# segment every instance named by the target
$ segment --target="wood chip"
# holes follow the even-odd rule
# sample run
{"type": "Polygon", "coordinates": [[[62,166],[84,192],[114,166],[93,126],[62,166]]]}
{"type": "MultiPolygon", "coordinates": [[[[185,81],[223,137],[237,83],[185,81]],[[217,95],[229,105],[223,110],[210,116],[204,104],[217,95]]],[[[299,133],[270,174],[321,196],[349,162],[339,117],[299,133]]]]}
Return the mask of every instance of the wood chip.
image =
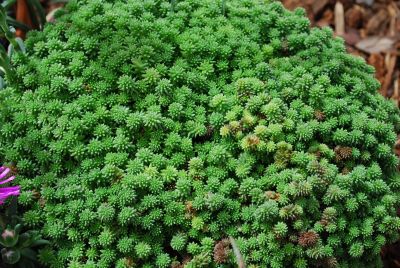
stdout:
{"type": "Polygon", "coordinates": [[[329,0],[317,0],[319,1],[314,1],[312,5],[312,10],[314,14],[317,14],[324,9],[324,8],[329,2],[329,0]]]}
{"type": "Polygon", "coordinates": [[[386,26],[389,21],[389,15],[387,9],[383,9],[380,9],[377,14],[376,14],[370,18],[366,26],[366,30],[368,34],[377,34],[382,29],[386,27],[386,26]]]}
{"type": "Polygon", "coordinates": [[[364,39],[359,42],[355,45],[356,47],[357,48],[369,54],[376,53],[386,52],[392,50],[395,42],[396,41],[392,39],[387,37],[372,36],[364,39]]]}
{"type": "Polygon", "coordinates": [[[322,18],[317,22],[316,23],[317,26],[321,27],[330,26],[328,25],[333,25],[334,21],[334,15],[332,10],[331,9],[327,9],[323,14],[322,18]]]}
{"type": "Polygon", "coordinates": [[[359,5],[355,5],[345,12],[345,20],[348,26],[352,28],[357,28],[361,26],[362,24],[363,17],[364,13],[364,9],[360,6],[359,5]]]}
{"type": "Polygon", "coordinates": [[[386,55],[388,59],[386,64],[386,68],[387,72],[386,73],[384,82],[381,89],[381,93],[383,96],[387,96],[387,92],[389,87],[392,83],[393,76],[393,72],[395,68],[397,60],[397,55],[393,53],[394,54],[389,54],[389,53],[386,55]]]}
{"type": "Polygon", "coordinates": [[[294,10],[295,8],[302,7],[306,10],[307,14],[307,16],[313,24],[314,22],[314,17],[315,15],[313,11],[312,6],[313,4],[316,0],[283,0],[281,1],[286,8],[290,10],[294,10]]]}
{"type": "Polygon", "coordinates": [[[391,3],[386,7],[390,16],[389,32],[389,36],[393,37],[394,36],[396,35],[396,25],[397,19],[399,15],[399,10],[396,5],[397,4],[391,3]]]}
{"type": "Polygon", "coordinates": [[[399,106],[400,96],[400,78],[398,73],[396,77],[396,79],[394,85],[393,93],[392,98],[395,102],[397,106],[399,106]]]}
{"type": "Polygon", "coordinates": [[[334,13],[335,17],[335,33],[340,36],[344,35],[345,31],[345,25],[344,12],[344,8],[342,3],[341,2],[337,2],[335,5],[334,13]]]}
{"type": "Polygon", "coordinates": [[[55,20],[54,16],[57,11],[61,9],[61,7],[57,8],[56,8],[49,12],[46,16],[46,21],[49,22],[55,22],[55,20]]]}
{"type": "Polygon", "coordinates": [[[378,53],[373,53],[368,57],[367,62],[374,67],[376,71],[375,75],[378,80],[379,80],[381,84],[383,84],[385,80],[385,69],[386,71],[385,64],[385,59],[382,54],[378,53]]]}

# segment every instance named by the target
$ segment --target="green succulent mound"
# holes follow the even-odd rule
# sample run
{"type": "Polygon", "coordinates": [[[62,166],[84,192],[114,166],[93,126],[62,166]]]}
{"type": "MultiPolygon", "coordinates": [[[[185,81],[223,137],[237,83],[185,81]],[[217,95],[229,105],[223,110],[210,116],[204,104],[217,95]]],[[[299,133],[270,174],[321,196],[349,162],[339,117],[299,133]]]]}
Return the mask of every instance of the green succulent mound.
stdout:
{"type": "Polygon", "coordinates": [[[0,92],[1,107],[0,144],[2,159],[17,162],[22,193],[18,201],[24,208],[23,223],[41,232],[53,244],[40,253],[39,260],[48,267],[236,267],[236,258],[230,242],[235,240],[247,267],[378,267],[380,247],[399,237],[400,221],[394,208],[399,204],[400,177],[397,172],[398,160],[392,151],[400,121],[399,110],[376,92],[380,85],[373,77],[374,70],[361,59],[348,55],[341,39],[333,38],[330,29],[310,29],[303,10],[287,11],[279,4],[254,0],[228,1],[201,0],[169,1],[135,0],[119,1],[72,1],[58,22],[30,36],[27,41],[27,56],[16,54],[12,61],[16,69],[16,82],[0,92]]]}

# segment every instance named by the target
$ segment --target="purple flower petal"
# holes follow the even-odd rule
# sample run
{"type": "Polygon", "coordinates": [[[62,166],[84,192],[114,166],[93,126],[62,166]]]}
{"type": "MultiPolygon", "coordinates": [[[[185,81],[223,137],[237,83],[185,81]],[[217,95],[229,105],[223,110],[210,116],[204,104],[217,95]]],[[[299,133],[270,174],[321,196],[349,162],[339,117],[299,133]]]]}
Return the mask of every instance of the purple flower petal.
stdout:
{"type": "MultiPolygon", "coordinates": [[[[9,187],[6,187],[0,188],[0,204],[3,204],[6,199],[11,196],[18,196],[20,193],[20,186],[13,186],[9,187]]],[[[11,170],[8,168],[4,166],[1,166],[0,169],[0,185],[11,181],[15,179],[15,176],[12,176],[8,178],[7,177],[7,176],[11,170]],[[5,180],[1,181],[1,180],[5,178],[6,178],[5,180]]]]}
{"type": "Polygon", "coordinates": [[[6,197],[10,195],[18,195],[20,194],[20,190],[19,189],[17,190],[9,191],[0,193],[0,199],[5,196],[6,197]]]}
{"type": "Polygon", "coordinates": [[[6,168],[0,175],[0,179],[2,179],[10,172],[10,168],[6,168]]]}
{"type": "Polygon", "coordinates": [[[11,176],[11,177],[3,181],[0,181],[0,185],[3,184],[7,183],[8,182],[13,180],[14,178],[15,180],[15,176],[11,176]]]}
{"type": "Polygon", "coordinates": [[[0,194],[0,199],[4,199],[12,195],[16,196],[20,194],[20,191],[9,191],[11,192],[1,193],[0,194]]]}
{"type": "Polygon", "coordinates": [[[18,190],[5,192],[1,193],[0,194],[0,204],[3,204],[6,199],[11,196],[18,196],[20,193],[19,188],[18,190]]]}
{"type": "Polygon", "coordinates": [[[0,188],[0,195],[4,193],[18,191],[20,191],[20,186],[13,186],[9,187],[6,187],[0,188]]]}

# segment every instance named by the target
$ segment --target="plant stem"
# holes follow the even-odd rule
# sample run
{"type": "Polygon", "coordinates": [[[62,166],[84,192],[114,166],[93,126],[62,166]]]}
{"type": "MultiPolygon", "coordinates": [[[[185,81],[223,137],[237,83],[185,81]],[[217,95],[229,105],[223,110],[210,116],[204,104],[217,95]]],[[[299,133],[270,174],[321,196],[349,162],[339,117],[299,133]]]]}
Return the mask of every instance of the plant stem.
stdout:
{"type": "Polygon", "coordinates": [[[230,242],[233,249],[233,251],[235,255],[238,265],[239,268],[246,268],[246,264],[245,263],[242,255],[239,248],[236,243],[235,239],[234,238],[230,236],[229,239],[230,242]]]}

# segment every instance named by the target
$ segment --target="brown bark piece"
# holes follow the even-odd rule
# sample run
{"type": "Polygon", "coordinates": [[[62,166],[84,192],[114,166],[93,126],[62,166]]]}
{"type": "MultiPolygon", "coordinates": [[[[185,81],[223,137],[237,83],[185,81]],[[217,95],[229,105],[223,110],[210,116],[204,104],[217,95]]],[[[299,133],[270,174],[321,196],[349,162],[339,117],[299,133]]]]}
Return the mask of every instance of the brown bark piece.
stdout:
{"type": "Polygon", "coordinates": [[[369,64],[375,67],[376,73],[376,77],[381,83],[382,84],[384,82],[385,78],[385,64],[384,57],[379,53],[374,53],[370,55],[367,61],[368,63],[369,64]]]}

